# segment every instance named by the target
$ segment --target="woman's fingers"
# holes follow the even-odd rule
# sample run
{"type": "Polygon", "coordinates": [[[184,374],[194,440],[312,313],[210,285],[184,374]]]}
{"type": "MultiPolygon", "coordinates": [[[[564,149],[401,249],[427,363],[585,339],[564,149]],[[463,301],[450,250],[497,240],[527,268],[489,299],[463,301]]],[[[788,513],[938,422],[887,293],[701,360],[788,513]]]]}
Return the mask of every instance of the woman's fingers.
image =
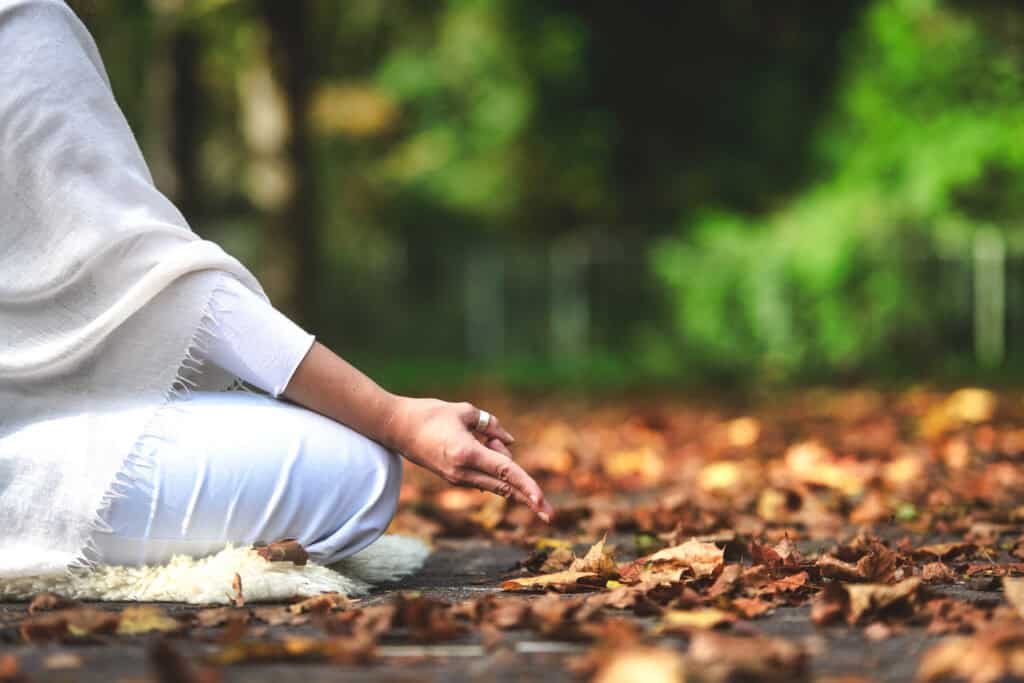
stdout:
{"type": "Polygon", "coordinates": [[[508,451],[502,442],[496,439],[491,439],[488,444],[497,447],[493,450],[478,444],[470,453],[464,465],[466,471],[475,471],[485,476],[510,485],[513,490],[522,494],[523,500],[542,520],[549,523],[553,510],[546,501],[543,493],[538,484],[517,464],[509,456],[508,451]]]}
{"type": "MultiPolygon", "coordinates": [[[[523,470],[524,474],[536,485],[540,495],[539,499],[540,503],[538,514],[543,513],[542,519],[549,523],[554,514],[554,508],[547,502],[543,492],[533,479],[523,470]]],[[[505,444],[495,438],[490,440],[485,444],[493,450],[498,452],[511,459],[512,454],[505,444]]]]}
{"type": "Polygon", "coordinates": [[[531,503],[523,493],[514,487],[507,481],[503,481],[474,470],[468,470],[463,473],[462,480],[459,485],[475,488],[492,493],[506,498],[513,497],[518,501],[532,508],[531,503]]]}
{"type": "Polygon", "coordinates": [[[482,411],[471,404],[467,403],[461,405],[460,415],[464,423],[470,430],[486,437],[500,439],[504,444],[511,445],[515,441],[514,437],[501,426],[499,419],[495,415],[488,413],[489,417],[486,421],[484,427],[480,429],[482,411]]]}

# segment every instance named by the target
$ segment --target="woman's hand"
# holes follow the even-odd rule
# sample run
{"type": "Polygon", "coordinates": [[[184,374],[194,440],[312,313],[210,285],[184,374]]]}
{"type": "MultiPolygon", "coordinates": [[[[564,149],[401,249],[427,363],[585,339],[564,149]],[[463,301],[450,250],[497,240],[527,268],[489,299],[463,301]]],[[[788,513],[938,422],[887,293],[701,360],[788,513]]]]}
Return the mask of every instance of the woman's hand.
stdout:
{"type": "Polygon", "coordinates": [[[481,489],[506,497],[513,497],[530,507],[543,521],[549,522],[553,511],[537,483],[512,459],[508,448],[515,440],[500,424],[496,417],[491,416],[486,429],[478,434],[485,442],[478,441],[473,432],[480,418],[480,410],[468,403],[450,403],[433,399],[400,398],[391,421],[389,444],[411,461],[433,472],[451,484],[481,489]]]}
{"type": "Polygon", "coordinates": [[[468,403],[453,404],[437,400],[406,398],[388,392],[317,341],[298,367],[284,392],[286,398],[348,426],[392,449],[456,485],[479,488],[507,497],[513,497],[527,505],[546,523],[554,513],[536,482],[511,459],[508,447],[514,440],[493,416],[480,437],[486,443],[480,444],[472,431],[479,421],[480,411],[468,403]]]}

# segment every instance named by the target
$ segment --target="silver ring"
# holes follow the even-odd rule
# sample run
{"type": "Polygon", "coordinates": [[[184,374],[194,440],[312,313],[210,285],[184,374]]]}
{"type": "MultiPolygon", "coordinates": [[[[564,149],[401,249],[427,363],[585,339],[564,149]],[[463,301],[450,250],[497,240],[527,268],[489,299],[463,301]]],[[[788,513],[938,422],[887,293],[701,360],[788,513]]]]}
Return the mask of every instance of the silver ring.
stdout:
{"type": "Polygon", "coordinates": [[[475,431],[479,432],[483,432],[487,429],[490,424],[491,420],[491,415],[487,411],[480,409],[479,411],[479,415],[475,431]]]}

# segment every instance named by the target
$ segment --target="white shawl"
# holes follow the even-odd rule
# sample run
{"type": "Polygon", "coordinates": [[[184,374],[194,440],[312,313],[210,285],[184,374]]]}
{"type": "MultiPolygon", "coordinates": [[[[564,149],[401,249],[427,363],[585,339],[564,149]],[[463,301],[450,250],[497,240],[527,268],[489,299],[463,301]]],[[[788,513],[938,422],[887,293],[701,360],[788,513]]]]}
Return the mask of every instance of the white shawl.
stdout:
{"type": "MultiPolygon", "coordinates": [[[[175,207],[156,189],[140,151],[115,101],[95,43],[73,12],[59,0],[0,0],[0,578],[59,573],[85,559],[91,532],[102,525],[99,513],[116,492],[125,459],[135,456],[140,437],[153,431],[158,410],[188,375],[189,360],[208,323],[216,279],[209,271],[227,271],[263,297],[259,284],[241,264],[212,243],[197,238],[175,207]],[[72,450],[42,447],[24,434],[47,428],[47,421],[67,415],[88,415],[72,450]],[[111,410],[128,405],[136,407],[113,418],[111,410]]],[[[205,389],[226,389],[233,379],[211,370],[198,378],[205,389]]]]}

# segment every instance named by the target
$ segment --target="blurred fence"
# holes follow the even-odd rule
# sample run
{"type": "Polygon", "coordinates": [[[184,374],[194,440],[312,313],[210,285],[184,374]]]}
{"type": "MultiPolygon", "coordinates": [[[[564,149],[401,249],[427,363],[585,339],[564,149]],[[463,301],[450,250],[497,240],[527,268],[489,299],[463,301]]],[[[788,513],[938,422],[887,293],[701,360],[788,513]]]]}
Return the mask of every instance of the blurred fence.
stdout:
{"type": "MultiPolygon", "coordinates": [[[[332,309],[340,347],[359,356],[381,359],[434,359],[497,365],[509,359],[543,359],[557,364],[598,354],[630,354],[642,335],[671,335],[672,310],[661,284],[655,281],[643,250],[618,241],[578,239],[537,246],[486,243],[417,254],[418,265],[404,277],[384,283],[365,283],[358,299],[374,303],[353,316],[352,298],[332,309]]],[[[944,315],[929,332],[931,354],[975,362],[990,370],[1024,358],[1024,254],[1011,253],[999,232],[981,232],[970,250],[950,256],[920,254],[914,268],[942,300],[944,315]]]]}

